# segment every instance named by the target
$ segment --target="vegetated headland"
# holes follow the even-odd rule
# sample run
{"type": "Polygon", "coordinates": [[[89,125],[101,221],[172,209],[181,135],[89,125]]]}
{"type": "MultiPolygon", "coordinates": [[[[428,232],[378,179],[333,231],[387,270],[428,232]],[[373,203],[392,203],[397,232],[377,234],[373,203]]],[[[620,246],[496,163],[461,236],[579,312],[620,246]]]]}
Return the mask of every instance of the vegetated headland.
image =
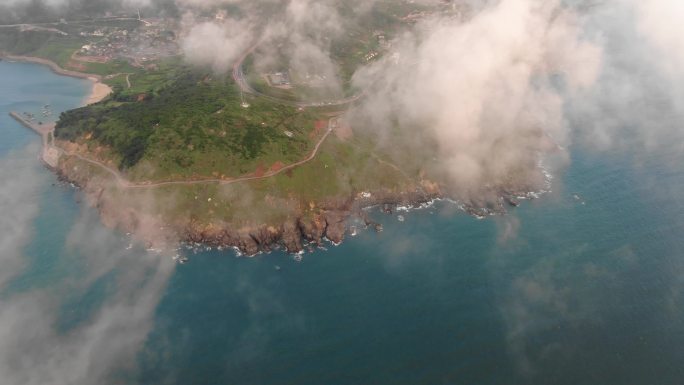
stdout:
{"type": "MultiPolygon", "coordinates": [[[[232,77],[187,64],[176,55],[168,54],[147,62],[140,52],[133,58],[125,46],[88,44],[74,36],[112,35],[108,42],[138,36],[170,44],[164,21],[134,25],[128,20],[119,25],[76,27],[69,36],[36,29],[10,37],[5,47],[0,32],[0,49],[6,49],[5,59],[32,62],[49,66],[56,74],[88,79],[105,87],[83,107],[63,113],[54,125],[40,125],[24,112],[14,112],[11,116],[43,136],[42,160],[63,179],[83,189],[89,203],[98,209],[105,224],[120,229],[156,249],[186,242],[236,248],[249,256],[278,246],[295,253],[328,240],[337,244],[358,227],[383,228],[369,218],[365,208],[377,206],[390,213],[398,206],[419,207],[439,198],[455,198],[433,154],[413,131],[394,130],[395,142],[380,139],[375,132],[353,122],[348,115],[349,107],[363,102],[362,91],[317,102],[310,97],[317,93],[311,80],[301,80],[267,68],[257,75],[258,67],[252,64],[255,49],[252,45],[232,68],[232,77]],[[50,47],[24,34],[49,34],[50,47]]],[[[471,198],[458,202],[466,212],[479,217],[504,212],[538,187],[513,178],[505,183],[482,190],[482,198],[471,198]]],[[[386,33],[369,28],[354,39],[356,46],[346,48],[363,52],[354,64],[347,55],[339,54],[341,68],[349,68],[379,57],[386,33]]]]}

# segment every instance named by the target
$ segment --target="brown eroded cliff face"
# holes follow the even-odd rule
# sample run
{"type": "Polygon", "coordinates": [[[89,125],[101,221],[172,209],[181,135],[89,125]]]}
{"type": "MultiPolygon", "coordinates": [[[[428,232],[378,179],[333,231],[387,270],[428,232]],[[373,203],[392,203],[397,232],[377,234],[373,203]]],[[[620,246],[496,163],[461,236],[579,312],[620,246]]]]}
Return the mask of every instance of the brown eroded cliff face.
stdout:
{"type": "MultiPolygon", "coordinates": [[[[61,161],[56,171],[62,179],[81,187],[89,204],[97,208],[105,225],[131,234],[135,239],[155,248],[173,247],[180,242],[198,243],[212,246],[235,247],[248,256],[280,247],[292,253],[302,251],[305,244],[319,245],[326,239],[334,243],[342,243],[349,228],[349,219],[356,219],[370,227],[381,229],[380,225],[370,220],[363,208],[381,205],[385,211],[391,211],[395,205],[414,206],[447,196],[438,183],[426,180],[404,189],[395,188],[372,191],[354,192],[345,196],[331,197],[319,202],[302,202],[299,197],[291,196],[275,198],[269,193],[266,199],[243,202],[232,197],[224,199],[221,204],[234,204],[231,216],[212,209],[219,204],[211,199],[211,209],[207,211],[207,199],[201,200],[194,196],[197,203],[202,202],[205,206],[203,211],[189,203],[186,191],[183,210],[177,210],[179,201],[174,198],[178,188],[172,187],[164,190],[139,188],[131,189],[113,181],[112,175],[104,175],[69,157],[61,161]],[[280,210],[277,216],[260,216],[272,210],[280,210]]],[[[508,188],[488,192],[493,198],[461,205],[467,214],[479,217],[506,212],[508,206],[518,206],[518,197],[526,195],[514,191],[527,191],[522,188],[508,188]]],[[[209,189],[210,184],[201,188],[209,189]]]]}
{"type": "MultiPolygon", "coordinates": [[[[63,159],[56,171],[62,180],[72,183],[81,188],[89,204],[98,209],[104,225],[129,233],[136,239],[156,248],[170,246],[183,242],[199,243],[212,246],[235,247],[248,256],[263,251],[269,251],[275,247],[282,247],[292,253],[302,251],[305,243],[320,244],[326,239],[334,243],[343,242],[348,229],[348,219],[358,217],[368,225],[375,226],[367,217],[362,208],[378,205],[410,205],[424,203],[441,196],[438,184],[426,182],[410,191],[387,190],[357,193],[348,196],[329,198],[322,202],[292,205],[293,209],[280,221],[264,221],[260,223],[258,219],[246,223],[242,221],[237,223],[228,218],[218,216],[206,217],[192,215],[169,217],[164,209],[173,210],[171,205],[150,204],[142,194],[129,194],[126,189],[105,176],[95,174],[81,163],[70,159],[63,159]]],[[[249,211],[256,208],[248,206],[237,209],[249,211]]]]}
{"type": "Polygon", "coordinates": [[[301,217],[293,217],[278,225],[269,225],[265,224],[249,227],[242,227],[238,228],[227,222],[208,224],[193,223],[180,229],[180,238],[185,241],[205,244],[214,246],[235,247],[247,255],[252,255],[262,251],[268,251],[277,246],[282,246],[289,252],[295,253],[303,250],[303,241],[320,244],[325,237],[336,243],[343,241],[346,230],[346,219],[350,216],[350,212],[342,209],[338,211],[325,211],[305,219],[301,217]]]}
{"type": "Polygon", "coordinates": [[[280,224],[266,224],[238,227],[231,223],[223,220],[216,221],[208,224],[197,221],[191,221],[176,228],[177,233],[182,241],[199,243],[214,246],[235,247],[247,255],[253,255],[261,251],[269,251],[277,246],[283,246],[288,252],[295,253],[303,250],[304,242],[320,245],[325,239],[337,244],[343,241],[348,230],[348,220],[353,217],[357,217],[364,221],[366,225],[375,226],[376,224],[367,218],[366,214],[362,209],[369,206],[378,205],[410,205],[424,203],[438,197],[436,194],[428,195],[420,193],[393,193],[385,192],[376,194],[370,193],[370,198],[360,198],[360,196],[352,196],[345,198],[332,199],[323,203],[313,212],[295,212],[280,224]]]}

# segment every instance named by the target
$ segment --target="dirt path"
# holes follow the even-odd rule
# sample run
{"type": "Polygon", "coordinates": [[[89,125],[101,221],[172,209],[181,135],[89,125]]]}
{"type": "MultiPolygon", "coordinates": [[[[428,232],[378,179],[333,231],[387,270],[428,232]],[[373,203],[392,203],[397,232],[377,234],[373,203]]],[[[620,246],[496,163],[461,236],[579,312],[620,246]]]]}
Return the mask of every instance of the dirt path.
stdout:
{"type": "Polygon", "coordinates": [[[312,152],[305,158],[299,161],[283,167],[275,171],[271,171],[259,176],[246,176],[227,180],[214,178],[195,180],[133,183],[129,181],[117,170],[100,161],[88,158],[75,152],[70,152],[56,146],[48,139],[54,136],[54,124],[40,126],[32,123],[25,119],[18,112],[11,112],[10,115],[15,119],[27,127],[33,130],[41,136],[43,147],[43,160],[53,168],[57,166],[57,159],[51,161],[46,158],[45,154],[53,154],[59,156],[64,155],[74,157],[85,162],[95,165],[103,169],[114,177],[119,185],[124,188],[135,189],[144,189],[178,185],[192,185],[214,183],[222,185],[228,185],[232,184],[263,179],[276,176],[282,173],[308,163],[316,157],[321,146],[333,131],[334,123],[336,117],[331,118],[328,123],[328,129],[315,146],[312,152]]]}
{"type": "MultiPolygon", "coordinates": [[[[315,146],[310,155],[299,161],[276,170],[267,172],[259,176],[247,176],[230,179],[222,179],[212,178],[196,180],[152,182],[133,183],[129,181],[117,170],[100,161],[89,158],[74,152],[67,151],[56,146],[46,139],[50,136],[54,137],[54,125],[49,132],[43,132],[32,124],[24,119],[17,113],[9,113],[16,119],[28,127],[38,132],[43,137],[43,154],[51,154],[56,157],[55,162],[49,161],[43,155],[43,160],[51,166],[56,168],[56,161],[60,155],[71,156],[101,168],[113,176],[121,187],[132,189],[145,189],[179,185],[192,185],[213,183],[223,185],[259,180],[276,176],[307,163],[315,158],[321,146],[333,131],[337,116],[330,118],[328,122],[328,129],[315,146]]],[[[48,60],[37,58],[5,55],[10,59],[34,62],[47,65],[57,74],[83,78],[87,78],[97,83],[101,84],[102,77],[97,75],[91,75],[63,69],[55,63],[48,60]]],[[[242,70],[242,63],[258,45],[253,45],[233,67],[233,77],[244,92],[255,93],[244,78],[242,70]]],[[[342,105],[357,100],[361,95],[356,96],[327,104],[342,105]]],[[[131,88],[130,73],[120,73],[106,76],[110,78],[117,76],[126,75],[127,88],[131,88]]],[[[305,104],[300,103],[296,105],[308,107],[322,104],[305,104]]],[[[256,93],[257,95],[268,98],[272,97],[256,93]]]]}
{"type": "MultiPolygon", "coordinates": [[[[413,180],[413,178],[407,174],[404,170],[395,164],[382,158],[373,151],[372,151],[368,154],[372,157],[379,163],[380,163],[392,168],[398,172],[404,177],[408,180],[413,180]]],[[[350,144],[360,149],[360,146],[352,141],[349,141],[350,144]]]]}
{"type": "Polygon", "coordinates": [[[127,180],[123,177],[119,171],[99,161],[85,157],[75,152],[68,152],[59,148],[60,153],[65,155],[74,157],[97,166],[103,169],[113,176],[121,187],[131,189],[145,189],[179,185],[191,185],[215,183],[221,185],[227,185],[263,179],[276,176],[282,173],[307,163],[314,159],[323,143],[333,131],[333,123],[336,118],[330,118],[328,125],[328,129],[318,142],[311,153],[304,159],[289,165],[283,167],[276,171],[270,171],[260,176],[246,176],[227,180],[214,178],[197,180],[185,181],[144,182],[140,183],[134,183],[127,180]]]}
{"type": "Polygon", "coordinates": [[[126,75],[125,79],[127,84],[127,88],[129,89],[132,87],[132,83],[130,81],[130,76],[135,74],[131,73],[114,73],[116,74],[111,74],[106,76],[105,79],[112,79],[119,76],[126,75]]]}

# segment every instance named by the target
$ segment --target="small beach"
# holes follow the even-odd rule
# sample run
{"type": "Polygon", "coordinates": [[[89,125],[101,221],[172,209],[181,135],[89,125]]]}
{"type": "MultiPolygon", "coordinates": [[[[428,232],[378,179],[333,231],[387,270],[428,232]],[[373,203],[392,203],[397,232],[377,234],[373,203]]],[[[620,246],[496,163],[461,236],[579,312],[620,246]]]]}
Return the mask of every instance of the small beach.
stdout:
{"type": "Polygon", "coordinates": [[[84,105],[88,105],[100,102],[108,96],[112,92],[112,88],[96,79],[91,78],[91,81],[93,81],[91,92],[85,100],[84,105]]]}

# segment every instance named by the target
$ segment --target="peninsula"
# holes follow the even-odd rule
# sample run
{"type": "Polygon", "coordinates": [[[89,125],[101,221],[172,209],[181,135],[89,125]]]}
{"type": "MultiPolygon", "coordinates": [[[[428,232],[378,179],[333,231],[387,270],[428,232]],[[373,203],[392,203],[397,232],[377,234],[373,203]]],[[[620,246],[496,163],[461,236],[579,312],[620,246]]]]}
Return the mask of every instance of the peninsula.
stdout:
{"type": "MultiPolygon", "coordinates": [[[[380,227],[370,220],[363,209],[380,204],[390,211],[394,205],[412,206],[452,196],[430,153],[411,145],[415,132],[396,129],[393,142],[379,137],[376,133],[350,119],[350,109],[364,102],[364,91],[351,82],[355,69],[389,53],[391,37],[429,12],[453,12],[453,8],[379,2],[377,11],[349,32],[330,42],[333,63],[340,73],[333,86],[328,74],[287,68],[288,58],[281,52],[268,62],[260,58],[266,48],[261,40],[247,46],[225,73],[186,62],[178,48],[178,21],[161,19],[149,20],[121,17],[59,24],[53,28],[0,29],[0,48],[5,59],[29,61],[49,66],[55,73],[93,80],[93,93],[83,107],[63,113],[55,124],[38,124],[21,110],[11,116],[41,135],[43,142],[42,160],[65,180],[82,188],[90,203],[100,211],[104,223],[128,233],[151,246],[164,247],[181,241],[236,248],[249,255],[281,246],[290,252],[299,252],[326,239],[339,244],[352,226],[380,227]],[[132,45],[155,48],[132,49],[132,45]]],[[[505,211],[506,200],[512,207],[530,186],[513,182],[488,188],[496,199],[462,202],[465,211],[478,216],[505,211]]]]}

